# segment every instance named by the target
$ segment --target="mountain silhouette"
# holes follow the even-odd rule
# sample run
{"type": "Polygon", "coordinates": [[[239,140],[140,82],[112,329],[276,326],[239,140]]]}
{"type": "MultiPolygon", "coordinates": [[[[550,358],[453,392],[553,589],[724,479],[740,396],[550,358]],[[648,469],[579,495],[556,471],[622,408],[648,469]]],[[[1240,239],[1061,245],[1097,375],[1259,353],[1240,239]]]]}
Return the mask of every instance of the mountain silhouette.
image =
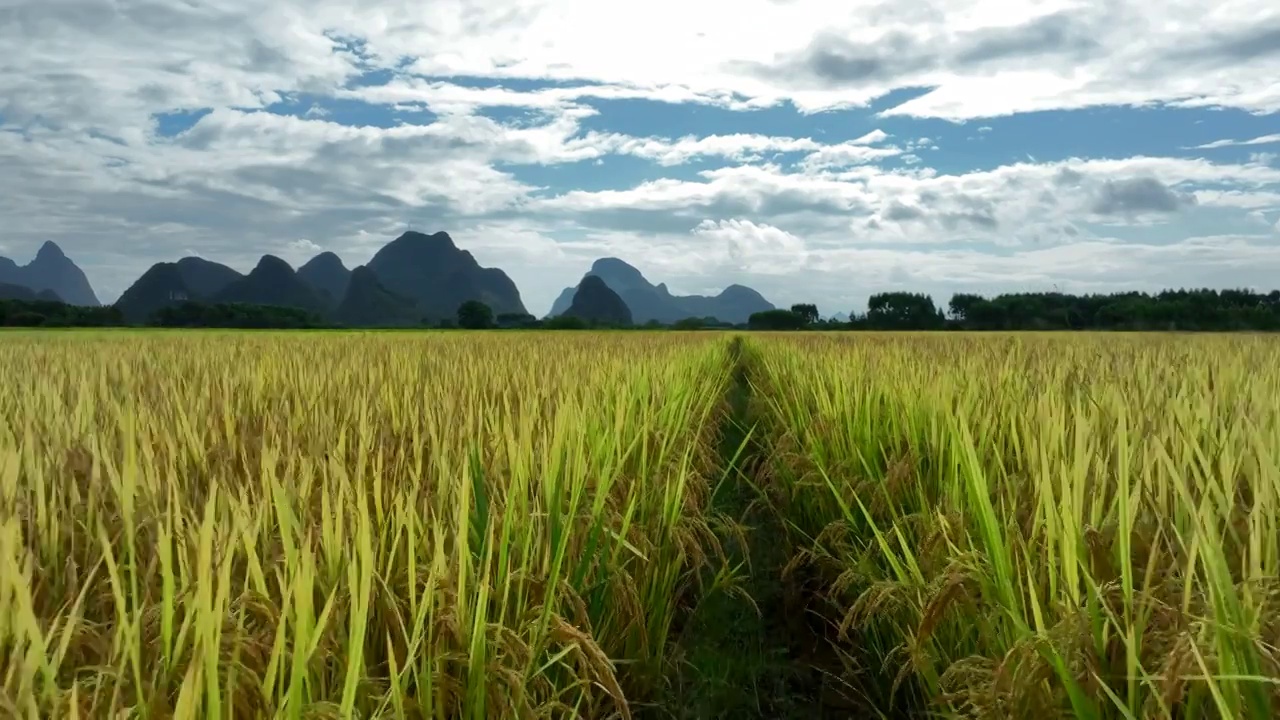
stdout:
{"type": "Polygon", "coordinates": [[[332,252],[322,252],[297,269],[297,276],[319,293],[331,307],[336,307],[343,301],[352,273],[344,264],[340,257],[332,252]]]}
{"type": "Polygon", "coordinates": [[[320,253],[295,271],[281,258],[266,254],[247,276],[225,265],[194,257],[153,265],[116,302],[128,322],[145,322],[159,309],[186,300],[214,303],[246,303],[292,307],[310,311],[329,319],[355,326],[400,326],[421,324],[424,319],[453,319],[459,306],[467,300],[478,300],[489,305],[496,315],[526,313],[517,288],[501,269],[481,267],[469,252],[459,249],[444,231],[430,235],[409,231],[384,246],[367,265],[349,271],[339,257],[331,252],[320,253]]]}
{"type": "Polygon", "coordinates": [[[225,265],[194,256],[189,256],[178,260],[176,265],[193,299],[203,299],[213,296],[234,282],[244,277],[241,273],[225,265]]]}
{"type": "Polygon", "coordinates": [[[37,293],[50,290],[65,302],[73,305],[96,306],[100,304],[83,271],[67,257],[56,243],[47,240],[39,249],[34,259],[24,267],[7,258],[0,258],[0,283],[25,287],[37,293]]]}
{"type": "Polygon", "coordinates": [[[155,312],[165,307],[187,300],[207,301],[231,285],[245,277],[230,267],[198,257],[185,257],[175,262],[164,262],[153,265],[118,298],[114,304],[121,312],[127,323],[146,323],[155,312]]]}
{"type": "Polygon", "coordinates": [[[243,303],[291,307],[316,312],[327,310],[325,300],[296,274],[293,268],[284,260],[272,255],[264,255],[249,274],[231,283],[210,297],[212,303],[243,303]]]}
{"type": "Polygon", "coordinates": [[[632,321],[631,311],[621,297],[597,275],[587,275],[578,285],[570,306],[562,315],[576,317],[589,322],[611,325],[630,325],[632,321]]]}
{"type": "Polygon", "coordinates": [[[8,283],[0,283],[0,300],[43,301],[63,302],[57,294],[50,290],[35,291],[25,286],[8,283]]]}
{"type": "MultiPolygon", "coordinates": [[[[737,323],[747,323],[751,314],[776,309],[774,305],[765,299],[760,293],[749,287],[738,284],[730,284],[716,296],[704,296],[700,295],[678,296],[679,303],[690,311],[692,317],[714,317],[724,322],[737,323]]],[[[657,286],[660,292],[670,295],[664,283],[657,286]]]]}
{"type": "Polygon", "coordinates": [[[153,265],[127,289],[121,295],[114,304],[128,323],[140,323],[147,322],[155,312],[172,304],[199,298],[190,289],[177,263],[167,262],[153,265]]]}
{"type": "Polygon", "coordinates": [[[387,290],[411,300],[417,305],[418,315],[435,319],[453,318],[461,304],[469,300],[478,300],[489,306],[495,314],[526,312],[517,287],[501,269],[481,267],[470,252],[458,248],[447,233],[441,231],[431,235],[411,231],[403,234],[377,252],[367,266],[387,290]]]}
{"type": "MultiPolygon", "coordinates": [[[[691,317],[713,317],[720,321],[730,323],[745,323],[753,313],[777,309],[755,290],[741,285],[731,285],[716,296],[679,296],[671,294],[665,284],[652,285],[638,269],[619,259],[610,257],[596,260],[586,275],[599,277],[607,286],[618,294],[630,309],[633,322],[642,324],[655,320],[667,324],[691,317]]],[[[565,313],[571,305],[578,288],[566,288],[555,301],[549,315],[555,316],[565,313]]]]}
{"type": "Polygon", "coordinates": [[[373,271],[366,266],[359,266],[352,270],[341,302],[334,312],[335,319],[345,325],[356,327],[381,326],[409,326],[419,324],[421,319],[412,300],[392,292],[382,285],[373,271]]]}

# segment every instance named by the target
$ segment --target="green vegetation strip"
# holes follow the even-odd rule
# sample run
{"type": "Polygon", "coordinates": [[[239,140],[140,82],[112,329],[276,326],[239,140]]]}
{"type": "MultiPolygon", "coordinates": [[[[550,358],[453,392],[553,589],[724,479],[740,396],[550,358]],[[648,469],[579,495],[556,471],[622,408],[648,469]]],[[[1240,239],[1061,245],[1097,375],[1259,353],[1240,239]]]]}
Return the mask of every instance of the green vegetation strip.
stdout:
{"type": "Polygon", "coordinates": [[[669,693],[652,717],[698,718],[806,718],[846,716],[852,705],[825,687],[828,683],[816,657],[803,657],[822,641],[796,622],[797,589],[784,586],[784,569],[791,555],[779,517],[763,496],[756,475],[761,466],[763,449],[752,418],[751,375],[754,356],[749,344],[738,336],[726,346],[732,372],[720,434],[721,475],[712,495],[711,510],[725,558],[723,567],[707,570],[703,583],[711,589],[693,609],[675,641],[673,671],[669,693]]]}

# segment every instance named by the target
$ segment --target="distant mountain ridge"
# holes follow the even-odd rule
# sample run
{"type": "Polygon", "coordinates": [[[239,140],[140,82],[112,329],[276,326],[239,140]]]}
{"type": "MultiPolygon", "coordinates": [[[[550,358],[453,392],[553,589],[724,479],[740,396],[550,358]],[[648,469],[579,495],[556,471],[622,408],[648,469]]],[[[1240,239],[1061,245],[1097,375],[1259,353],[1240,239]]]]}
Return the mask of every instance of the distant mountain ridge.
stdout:
{"type": "Polygon", "coordinates": [[[400,326],[453,318],[462,303],[472,299],[484,302],[497,314],[526,312],[517,287],[501,269],[482,267],[468,251],[459,249],[447,233],[426,234],[410,231],[401,235],[378,251],[368,264],[349,271],[339,256],[323,251],[296,270],[281,258],[265,254],[251,272],[245,276],[224,265],[193,257],[151,266],[115,303],[129,322],[144,322],[162,308],[187,300],[215,303],[247,303],[298,308],[351,326],[400,326]]]}
{"type": "MultiPolygon", "coordinates": [[[[652,285],[638,269],[618,258],[609,257],[596,260],[585,276],[596,276],[621,297],[631,311],[633,323],[642,324],[655,320],[667,324],[692,317],[712,317],[727,323],[746,323],[751,314],[777,308],[754,290],[742,285],[732,284],[715,296],[679,296],[671,294],[665,283],[652,285]]],[[[548,317],[562,315],[571,307],[578,287],[564,289],[553,305],[548,317]]]]}
{"type": "Polygon", "coordinates": [[[177,268],[187,286],[193,295],[199,298],[206,298],[216,294],[232,283],[244,277],[241,273],[225,265],[195,256],[189,256],[176,261],[177,268]]]}
{"type": "Polygon", "coordinates": [[[225,265],[197,257],[185,257],[175,262],[164,262],[153,265],[118,298],[114,304],[121,312],[127,322],[138,323],[145,322],[157,311],[167,306],[188,300],[208,302],[232,284],[243,279],[244,275],[225,265]]]}
{"type": "Polygon", "coordinates": [[[413,300],[425,316],[436,318],[452,318],[461,304],[469,300],[479,300],[489,306],[495,315],[526,313],[517,287],[501,269],[481,267],[470,252],[458,248],[447,233],[439,232],[429,235],[409,230],[379,250],[367,265],[386,289],[413,300]]]}
{"type": "Polygon", "coordinates": [[[25,286],[6,283],[0,283],[0,300],[43,301],[63,302],[57,294],[50,290],[35,291],[25,286]]]}
{"type": "Polygon", "coordinates": [[[321,294],[324,300],[333,307],[337,307],[344,299],[352,273],[345,265],[339,256],[332,252],[322,252],[297,269],[297,274],[299,278],[321,294]]]}
{"type": "Polygon", "coordinates": [[[389,290],[381,284],[373,271],[363,264],[350,271],[343,296],[334,313],[337,321],[350,326],[411,326],[419,323],[421,319],[412,300],[389,290]]]}
{"type": "MultiPolygon", "coordinates": [[[[53,293],[62,301],[73,305],[96,306],[101,305],[85,274],[62,250],[55,242],[47,241],[39,249],[34,259],[26,265],[20,266],[8,258],[0,257],[0,283],[26,288],[37,294],[47,291],[53,293]]],[[[47,295],[40,299],[48,299],[47,295]]]]}
{"type": "MultiPolygon", "coordinates": [[[[495,316],[527,315],[518,287],[502,269],[482,267],[471,253],[458,247],[446,231],[427,234],[409,230],[385,244],[366,265],[351,270],[334,252],[321,252],[295,270],[286,260],[265,254],[247,275],[223,264],[192,256],[152,265],[114,303],[128,322],[145,322],[161,309],[188,300],[210,303],[243,303],[297,308],[343,324],[355,326],[401,326],[453,319],[460,304],[477,299],[490,307],[495,316]]],[[[583,277],[597,277],[609,294],[588,282],[592,297],[584,299],[578,311],[592,315],[603,312],[602,322],[625,324],[624,315],[608,296],[616,295],[636,325],[656,321],[667,325],[688,318],[713,318],[726,323],[746,323],[751,314],[776,308],[753,289],[734,283],[715,296],[673,295],[664,283],[651,284],[639,270],[617,257],[597,259],[583,277]]],[[[100,304],[83,272],[53,242],[46,242],[28,265],[22,266],[0,256],[0,297],[52,299],[78,305],[100,304]]],[[[563,290],[548,316],[564,315],[573,305],[582,284],[563,290]]]]}
{"type": "Polygon", "coordinates": [[[574,317],[592,323],[599,323],[607,325],[624,326],[632,324],[632,315],[629,308],[619,295],[606,284],[600,277],[593,275],[586,275],[576,289],[571,305],[563,316],[574,317]]]}
{"type": "Polygon", "coordinates": [[[216,303],[244,303],[290,307],[313,311],[321,311],[326,306],[323,298],[308,284],[299,278],[295,270],[283,259],[268,254],[263,256],[249,274],[231,283],[213,295],[210,300],[216,303]]]}

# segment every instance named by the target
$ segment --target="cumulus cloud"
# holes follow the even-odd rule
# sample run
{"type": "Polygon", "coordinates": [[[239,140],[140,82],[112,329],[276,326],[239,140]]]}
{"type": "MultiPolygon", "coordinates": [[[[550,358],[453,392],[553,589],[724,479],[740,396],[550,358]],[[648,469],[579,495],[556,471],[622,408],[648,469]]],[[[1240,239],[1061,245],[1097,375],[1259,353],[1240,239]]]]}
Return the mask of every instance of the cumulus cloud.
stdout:
{"type": "MultiPolygon", "coordinates": [[[[925,170],[890,172],[872,166],[842,171],[813,170],[793,172],[768,164],[703,171],[697,180],[663,180],[647,182],[626,190],[574,191],[536,202],[529,207],[544,211],[587,213],[594,222],[609,223],[612,210],[644,211],[667,216],[739,215],[746,213],[776,217],[802,216],[819,228],[834,220],[845,228],[851,216],[876,220],[870,230],[909,240],[920,228],[907,232],[900,226],[913,222],[933,229],[927,239],[932,242],[971,239],[977,230],[1006,242],[1044,242],[1072,219],[1108,220],[1112,216],[1163,215],[1198,202],[1211,207],[1239,207],[1237,196],[1205,194],[1201,198],[1170,189],[1181,184],[1220,182],[1240,178],[1273,184],[1280,181],[1280,170],[1254,165],[1217,165],[1198,160],[1135,158],[1127,160],[1070,160],[1057,163],[1020,163],[986,171],[944,175],[925,170]]],[[[624,223],[636,223],[635,216],[624,216],[624,223]]]]}
{"type": "Polygon", "coordinates": [[[1228,12],[1204,13],[1202,1],[1010,4],[996,0],[957,0],[917,7],[874,0],[858,0],[834,16],[823,0],[748,0],[728,5],[660,0],[621,8],[580,0],[550,2],[450,0],[423,5],[405,0],[368,0],[357,10],[339,0],[275,0],[267,5],[243,0],[201,5],[149,0],[28,2],[8,9],[0,38],[10,50],[0,61],[0,116],[25,119],[44,118],[98,128],[144,127],[153,113],[209,107],[263,107],[292,93],[345,94],[387,103],[423,102],[441,111],[485,104],[556,105],[589,96],[702,102],[735,107],[762,106],[789,99],[810,110],[864,103],[897,87],[929,87],[933,90],[891,112],[966,119],[1031,110],[1164,101],[1272,111],[1280,108],[1280,88],[1268,80],[1280,74],[1280,11],[1263,0],[1241,0],[1228,12]],[[571,81],[589,89],[557,87],[530,92],[452,87],[438,79],[465,75],[571,81]],[[392,69],[402,76],[392,83],[349,83],[363,72],[392,69]]]}
{"type": "Polygon", "coordinates": [[[295,262],[304,261],[323,251],[323,247],[308,239],[301,238],[288,242],[285,246],[285,259],[297,263],[295,262]]]}
{"type": "Polygon", "coordinates": [[[1121,180],[1108,180],[1104,182],[1092,207],[1095,212],[1102,215],[1121,214],[1132,214],[1146,212],[1168,213],[1176,211],[1184,200],[1158,180],[1152,177],[1140,177],[1121,180]]]}
{"type": "Polygon", "coordinates": [[[821,166],[855,164],[896,155],[902,151],[894,147],[871,148],[867,146],[886,137],[883,132],[875,131],[852,141],[827,146],[810,138],[794,138],[750,134],[714,135],[701,137],[687,136],[674,141],[661,138],[630,138],[619,136],[600,138],[606,142],[595,146],[615,153],[632,155],[654,160],[662,165],[679,165],[697,157],[720,157],[739,161],[758,160],[775,153],[807,152],[806,163],[817,157],[821,166]]]}
{"type": "Polygon", "coordinates": [[[718,220],[704,220],[693,229],[692,234],[696,237],[722,247],[733,269],[760,275],[770,275],[794,273],[806,265],[808,252],[804,241],[794,235],[779,228],[742,219],[718,220]]]}
{"type": "MultiPolygon", "coordinates": [[[[1202,158],[1102,157],[1041,162],[947,155],[936,124],[905,125],[920,117],[965,121],[1031,111],[1124,105],[1236,108],[1256,113],[1280,111],[1280,10],[1261,0],[1239,0],[1224,11],[1205,12],[1202,0],[1010,3],[993,0],[951,0],[928,4],[857,0],[837,14],[822,0],[605,4],[580,0],[443,0],[426,4],[404,0],[223,0],[215,4],[154,0],[62,0],[8,4],[0,18],[0,212],[10,253],[24,254],[53,238],[85,266],[104,298],[116,295],[150,263],[194,252],[247,270],[263,251],[303,256],[328,247],[356,265],[408,225],[447,229],[484,262],[503,265],[537,308],[601,253],[646,257],[680,291],[746,280],[784,301],[823,291],[847,304],[881,282],[1007,289],[1053,281],[1096,287],[1213,281],[1214,274],[1278,272],[1273,236],[1256,220],[1280,213],[1280,172],[1271,153],[1256,153],[1246,162],[1214,163],[1202,158]],[[843,143],[797,129],[786,133],[744,114],[740,126],[721,109],[744,113],[788,101],[807,114],[879,100],[885,126],[843,143]],[[609,128],[643,102],[646,109],[714,105],[722,119],[714,130],[609,128]],[[1219,236],[1196,238],[1221,223],[1219,236]]],[[[1280,135],[1208,142],[1196,150],[1275,144],[1280,135]]],[[[995,146],[1003,132],[970,147],[995,146]]]]}

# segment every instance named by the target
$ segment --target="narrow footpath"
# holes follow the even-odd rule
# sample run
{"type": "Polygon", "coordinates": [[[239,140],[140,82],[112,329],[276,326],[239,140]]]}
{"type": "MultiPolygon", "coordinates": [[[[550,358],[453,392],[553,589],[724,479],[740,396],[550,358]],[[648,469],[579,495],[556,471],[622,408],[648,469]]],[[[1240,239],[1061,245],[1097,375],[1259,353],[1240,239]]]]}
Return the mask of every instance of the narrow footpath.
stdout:
{"type": "MultiPolygon", "coordinates": [[[[805,625],[795,605],[795,592],[789,593],[781,578],[789,556],[785,533],[775,513],[761,499],[756,477],[764,457],[751,420],[751,348],[739,337],[732,339],[727,351],[734,372],[721,434],[722,475],[712,499],[712,510],[734,520],[717,531],[734,577],[693,609],[675,642],[678,663],[669,684],[669,693],[649,717],[675,718],[796,719],[867,717],[845,703],[833,702],[829,678],[805,655],[821,640],[797,628],[805,625]]],[[[709,572],[706,583],[716,582],[709,572]]]]}

